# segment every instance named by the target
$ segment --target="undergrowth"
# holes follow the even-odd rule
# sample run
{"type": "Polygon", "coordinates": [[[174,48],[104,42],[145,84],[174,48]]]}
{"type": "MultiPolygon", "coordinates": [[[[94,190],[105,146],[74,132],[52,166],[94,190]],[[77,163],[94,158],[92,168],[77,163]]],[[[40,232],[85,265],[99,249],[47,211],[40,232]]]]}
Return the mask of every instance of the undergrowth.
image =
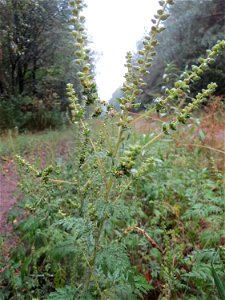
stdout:
{"type": "Polygon", "coordinates": [[[125,96],[119,99],[121,111],[117,112],[113,107],[99,100],[94,79],[90,71],[88,51],[85,47],[87,37],[83,25],[84,17],[80,14],[83,7],[83,1],[71,1],[74,17],[72,21],[76,30],[74,34],[78,59],[82,71],[78,74],[83,88],[82,99],[77,98],[72,85],[68,84],[68,98],[71,104],[71,116],[74,126],[75,145],[69,161],[63,164],[56,163],[41,169],[31,164],[20,156],[16,156],[20,166],[21,184],[24,198],[11,213],[9,218],[12,222],[19,241],[7,260],[2,258],[1,282],[1,298],[6,299],[79,299],[83,300],[100,299],[130,299],[224,299],[224,248],[225,240],[223,175],[214,165],[202,167],[199,163],[199,152],[188,153],[186,148],[172,146],[172,133],[186,123],[192,114],[217,88],[213,82],[195,96],[188,105],[177,107],[172,118],[168,115],[169,121],[162,124],[161,131],[138,136],[132,129],[133,124],[153,112],[164,113],[171,103],[178,103],[188,94],[189,86],[198,79],[225,47],[225,41],[220,41],[207,53],[207,57],[199,59],[199,66],[192,66],[192,70],[183,73],[172,89],[166,91],[167,96],[158,98],[149,110],[134,120],[128,112],[138,105],[138,96],[145,83],[143,79],[153,59],[158,42],[156,36],[165,29],[161,23],[168,18],[167,7],[174,2],[172,0],[160,1],[161,7],[158,11],[149,34],[145,38],[139,60],[134,63],[131,53],[127,53],[127,71],[123,88],[125,96]],[[104,118],[100,117],[104,105],[106,113],[104,118]],[[89,118],[86,114],[86,109],[89,105],[89,118]],[[96,127],[95,117],[99,121],[96,127]]]}
{"type": "Polygon", "coordinates": [[[58,131],[48,130],[44,131],[40,133],[28,133],[20,134],[15,131],[9,131],[7,134],[0,136],[0,158],[4,160],[11,158],[17,154],[18,155],[29,157],[41,155],[41,150],[47,149],[49,151],[46,151],[49,157],[53,158],[57,149],[60,143],[65,143],[65,147],[68,141],[73,141],[74,134],[72,128],[65,128],[67,129],[56,130],[58,131]]]}

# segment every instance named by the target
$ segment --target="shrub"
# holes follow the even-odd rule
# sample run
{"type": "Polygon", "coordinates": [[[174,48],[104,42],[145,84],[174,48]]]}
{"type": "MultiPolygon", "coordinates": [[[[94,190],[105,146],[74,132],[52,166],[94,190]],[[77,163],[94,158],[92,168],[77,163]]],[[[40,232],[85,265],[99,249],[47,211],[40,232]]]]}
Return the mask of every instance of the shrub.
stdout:
{"type": "Polygon", "coordinates": [[[64,124],[64,123],[68,123],[65,112],[62,112],[58,104],[57,103],[56,99],[37,99],[27,96],[13,96],[9,98],[3,98],[0,102],[0,133],[10,129],[18,128],[20,132],[25,130],[25,129],[38,131],[49,128],[58,128],[64,124]]]}

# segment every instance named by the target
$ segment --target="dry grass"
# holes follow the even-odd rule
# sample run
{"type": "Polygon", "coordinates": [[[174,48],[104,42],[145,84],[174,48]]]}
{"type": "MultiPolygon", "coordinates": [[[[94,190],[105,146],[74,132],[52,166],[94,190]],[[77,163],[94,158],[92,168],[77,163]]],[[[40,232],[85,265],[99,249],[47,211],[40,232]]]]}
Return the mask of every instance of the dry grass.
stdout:
{"type": "MultiPolygon", "coordinates": [[[[199,122],[196,123],[196,118],[193,118],[188,126],[182,127],[175,133],[172,135],[174,144],[178,147],[185,147],[191,153],[194,151],[199,151],[199,160],[203,167],[210,167],[213,160],[217,169],[223,172],[225,169],[225,113],[224,96],[220,96],[218,97],[213,97],[208,104],[199,115],[199,122]]],[[[131,113],[132,117],[134,118],[133,127],[136,132],[143,134],[160,131],[162,123],[168,121],[168,117],[161,117],[156,114],[140,119],[140,113],[131,113]]]]}

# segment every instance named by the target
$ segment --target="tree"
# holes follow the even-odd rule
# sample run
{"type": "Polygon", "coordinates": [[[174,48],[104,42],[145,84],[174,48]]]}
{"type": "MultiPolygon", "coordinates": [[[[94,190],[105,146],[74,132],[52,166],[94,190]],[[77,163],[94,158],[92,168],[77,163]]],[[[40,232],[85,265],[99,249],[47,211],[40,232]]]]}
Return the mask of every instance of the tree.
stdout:
{"type": "Polygon", "coordinates": [[[39,0],[35,1],[29,0],[10,0],[0,2],[1,21],[0,26],[1,36],[1,40],[3,51],[3,59],[1,65],[4,71],[4,90],[10,94],[35,93],[41,90],[40,83],[38,85],[36,81],[44,78],[48,80],[48,76],[54,72],[60,76],[59,71],[61,66],[66,62],[67,69],[71,62],[72,52],[72,38],[68,36],[70,35],[68,24],[69,18],[68,1],[63,0],[53,1],[48,1],[39,0]],[[70,60],[68,63],[68,56],[70,56],[70,60]]]}
{"type": "MultiPolygon", "coordinates": [[[[167,64],[172,63],[176,66],[178,70],[190,69],[192,64],[196,63],[201,54],[206,52],[217,40],[224,38],[225,26],[225,4],[224,0],[210,0],[208,1],[190,0],[184,1],[176,1],[174,6],[170,8],[169,12],[171,16],[165,23],[166,31],[161,33],[158,38],[160,44],[157,49],[157,56],[149,74],[144,78],[147,85],[141,97],[142,103],[142,107],[152,101],[161,91],[162,86],[166,83],[163,78],[167,64]]],[[[218,85],[217,92],[223,92],[225,89],[224,85],[225,77],[224,67],[225,59],[225,55],[223,54],[203,77],[198,83],[194,84],[192,90],[195,91],[205,87],[210,81],[216,81],[218,85]]],[[[139,41],[139,49],[143,41],[139,41]]]]}
{"type": "Polygon", "coordinates": [[[74,50],[74,41],[72,33],[76,28],[70,23],[71,19],[71,13],[69,5],[69,0],[2,0],[0,3],[0,110],[6,100],[8,105],[12,104],[15,109],[14,101],[16,97],[20,103],[16,103],[16,110],[33,112],[38,110],[41,105],[45,110],[54,109],[56,102],[60,102],[61,107],[65,110],[67,106],[66,100],[66,85],[69,81],[74,84],[79,95],[79,86],[77,74],[80,68],[76,61],[76,47],[74,50]],[[20,99],[26,96],[30,97],[29,101],[24,101],[20,99]]]}

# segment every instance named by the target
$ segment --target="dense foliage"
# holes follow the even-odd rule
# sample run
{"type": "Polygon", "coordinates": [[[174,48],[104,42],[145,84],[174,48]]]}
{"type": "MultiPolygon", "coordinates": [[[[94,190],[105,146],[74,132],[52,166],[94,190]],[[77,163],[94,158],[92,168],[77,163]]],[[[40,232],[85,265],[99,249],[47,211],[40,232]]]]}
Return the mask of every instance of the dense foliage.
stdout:
{"type": "Polygon", "coordinates": [[[66,95],[66,91],[65,87],[67,82],[72,82],[76,87],[76,91],[79,92],[79,82],[76,74],[79,70],[79,65],[75,62],[77,57],[75,53],[73,36],[70,32],[78,30],[72,24],[68,0],[46,1],[40,0],[36,1],[26,0],[11,0],[7,1],[0,1],[0,130],[15,127],[33,129],[42,129],[50,126],[53,127],[60,126],[61,115],[60,111],[67,109],[66,95]]]}
{"type": "MultiPolygon", "coordinates": [[[[219,41],[207,53],[206,57],[199,59],[198,65],[193,65],[191,71],[185,72],[172,88],[167,90],[166,96],[159,96],[150,109],[134,120],[130,115],[129,111],[136,107],[138,97],[145,85],[144,78],[155,54],[156,37],[165,29],[161,23],[169,17],[167,13],[168,6],[173,4],[173,0],[161,1],[155,20],[136,61],[129,51],[126,57],[127,71],[123,88],[124,96],[119,99],[120,113],[111,106],[99,100],[91,68],[83,22],[84,18],[81,13],[84,4],[82,0],[71,1],[74,18],[73,22],[78,30],[74,35],[77,48],[81,93],[79,98],[71,83],[67,85],[67,89],[74,129],[75,146],[68,160],[42,169],[17,156],[22,182],[23,199],[11,214],[15,232],[19,240],[7,261],[1,258],[1,298],[6,299],[75,299],[90,300],[94,299],[109,300],[156,299],[166,300],[179,299],[224,299],[225,288],[223,282],[225,278],[224,251],[225,226],[224,219],[223,177],[211,158],[211,165],[206,162],[203,166],[199,161],[200,150],[193,151],[191,158],[185,148],[178,149],[178,143],[172,133],[186,124],[195,110],[215,92],[217,85],[211,82],[191,98],[191,102],[180,109],[178,104],[174,114],[160,127],[145,135],[135,134],[131,125],[153,112],[164,113],[171,102],[182,100],[184,92],[188,94],[191,86],[199,79],[225,48],[225,40],[219,41]],[[105,118],[101,119],[102,106],[105,106],[105,118]],[[90,107],[88,118],[86,113],[87,107],[90,107]],[[171,148],[171,142],[175,142],[175,146],[171,148]]],[[[185,129],[177,137],[179,142],[184,137],[185,129]]]]}
{"type": "MultiPolygon", "coordinates": [[[[219,247],[223,243],[224,233],[224,207],[222,179],[220,172],[214,170],[204,157],[208,152],[200,149],[190,153],[184,148],[171,147],[172,140],[167,139],[152,148],[146,155],[155,158],[150,172],[139,177],[122,197],[118,197],[119,191],[113,190],[114,201],[106,204],[100,194],[102,190],[101,178],[97,171],[93,174],[95,186],[90,186],[91,180],[88,169],[95,163],[95,157],[89,158],[88,165],[83,167],[88,173],[88,177],[79,175],[79,161],[73,162],[78,153],[70,153],[71,161],[63,166],[57,165],[51,177],[68,182],[57,186],[55,182],[41,183],[36,181],[35,176],[28,178],[25,172],[23,179],[23,191],[26,196],[17,209],[11,212],[11,217],[14,221],[14,226],[20,236],[20,244],[13,250],[11,267],[5,271],[1,282],[3,299],[10,299],[14,294],[20,299],[73,299],[79,299],[78,295],[91,272],[89,291],[82,299],[137,299],[143,293],[148,293],[148,299],[158,299],[159,295],[165,295],[166,299],[219,299],[214,283],[211,271],[212,262],[219,277],[224,279],[223,255],[219,247]],[[102,233],[96,259],[95,267],[92,272],[89,265],[100,220],[107,215],[102,233]],[[27,218],[18,224],[16,222],[25,208],[27,218]],[[148,237],[158,243],[159,249],[153,247],[148,237]],[[100,287],[102,296],[98,296],[100,287]],[[32,185],[33,180],[38,185],[32,185]],[[77,180],[81,181],[78,187],[77,180]]],[[[147,143],[150,137],[144,134],[141,138],[143,144],[147,143]]],[[[133,140],[140,140],[137,135],[133,140]]],[[[121,183],[123,189],[127,188],[121,183]]]]}
{"type": "MultiPolygon", "coordinates": [[[[190,69],[192,65],[196,63],[199,57],[219,39],[223,39],[225,30],[225,2],[220,0],[204,1],[192,0],[186,1],[177,1],[169,12],[171,16],[165,23],[167,30],[159,38],[159,46],[157,49],[157,56],[155,62],[152,67],[149,75],[147,75],[145,80],[147,85],[143,93],[143,103],[149,103],[154,97],[165,89],[165,84],[168,88],[168,83],[174,82],[174,78],[169,78],[175,74],[179,75],[183,69],[190,69]],[[166,70],[167,65],[173,63],[177,69],[166,70]]],[[[204,75],[201,80],[193,85],[191,91],[195,92],[200,89],[213,80],[217,82],[218,86],[217,92],[224,92],[225,71],[224,67],[225,57],[223,53],[213,66],[204,75]]]]}

